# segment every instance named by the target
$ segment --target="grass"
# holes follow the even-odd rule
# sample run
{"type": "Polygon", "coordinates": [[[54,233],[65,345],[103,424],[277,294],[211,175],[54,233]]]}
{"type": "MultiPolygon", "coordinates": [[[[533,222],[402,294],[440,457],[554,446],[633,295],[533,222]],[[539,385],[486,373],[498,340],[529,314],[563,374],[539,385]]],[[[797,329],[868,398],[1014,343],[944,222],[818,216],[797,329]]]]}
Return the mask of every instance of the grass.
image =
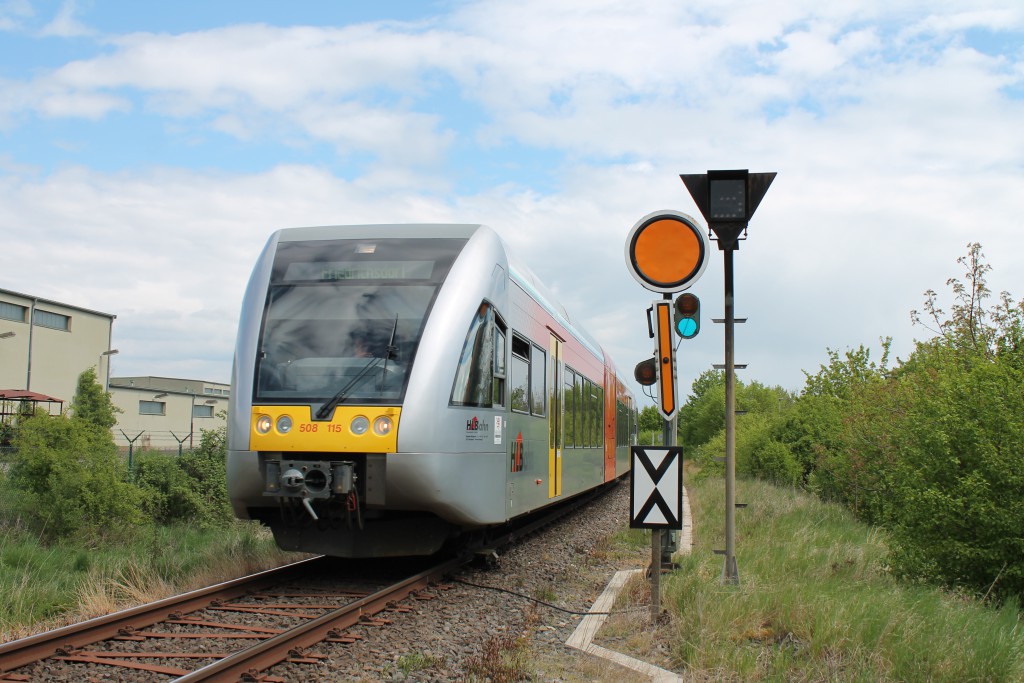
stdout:
{"type": "Polygon", "coordinates": [[[47,546],[20,525],[8,523],[0,526],[0,641],[4,642],[80,619],[103,614],[131,605],[164,597],[265,568],[282,564],[297,556],[278,551],[269,534],[252,523],[238,523],[223,529],[204,530],[188,527],[143,527],[118,535],[119,543],[82,545],[70,542],[47,546]]]}
{"type": "Polygon", "coordinates": [[[471,682],[484,681],[491,683],[514,683],[525,679],[530,662],[529,653],[530,639],[541,618],[535,608],[527,613],[526,622],[521,632],[511,631],[501,633],[490,637],[483,643],[482,651],[478,656],[469,658],[464,664],[464,679],[471,682]]]}
{"type": "MultiPolygon", "coordinates": [[[[924,586],[900,584],[886,573],[886,535],[854,520],[845,510],[800,493],[754,481],[738,481],[737,499],[751,504],[737,513],[737,555],[741,586],[721,586],[722,559],[711,552],[723,544],[723,480],[710,477],[689,488],[696,544],[691,555],[679,557],[680,569],[663,579],[663,603],[671,619],[650,637],[631,639],[640,656],[658,648],[669,667],[700,679],[766,681],[1024,681],[1024,624],[1017,605],[989,606],[971,598],[924,586]]],[[[630,627],[620,619],[608,622],[612,632],[630,627]]]]}

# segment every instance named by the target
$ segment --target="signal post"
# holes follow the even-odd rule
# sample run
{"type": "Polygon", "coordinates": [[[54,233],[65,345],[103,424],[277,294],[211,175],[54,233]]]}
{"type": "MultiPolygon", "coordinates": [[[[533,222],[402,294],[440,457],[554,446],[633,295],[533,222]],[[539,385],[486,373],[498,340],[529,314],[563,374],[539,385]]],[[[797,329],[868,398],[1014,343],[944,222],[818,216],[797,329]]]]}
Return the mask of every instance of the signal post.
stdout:
{"type": "Polygon", "coordinates": [[[751,173],[747,170],[710,170],[703,174],[680,175],[682,180],[708,225],[715,234],[724,257],[725,337],[725,424],[726,431],[725,448],[725,512],[726,544],[722,583],[728,585],[739,585],[739,576],[735,548],[735,378],[734,330],[736,321],[734,311],[733,254],[739,247],[739,241],[745,237],[749,222],[777,173],[751,173]]]}
{"type": "Polygon", "coordinates": [[[690,216],[677,211],[665,210],[649,214],[633,225],[626,242],[626,264],[631,274],[644,288],[661,294],[662,298],[653,302],[647,313],[649,336],[657,341],[654,356],[636,365],[634,376],[640,385],[656,387],[659,412],[665,421],[665,443],[663,448],[634,446],[631,451],[632,490],[631,495],[631,527],[652,529],[651,593],[651,618],[654,623],[660,614],[660,575],[663,562],[662,531],[682,530],[682,452],[677,443],[676,416],[679,410],[675,350],[677,335],[688,340],[699,332],[699,300],[693,294],[682,294],[673,302],[673,295],[691,287],[706,269],[710,244],[708,237],[690,216]]]}

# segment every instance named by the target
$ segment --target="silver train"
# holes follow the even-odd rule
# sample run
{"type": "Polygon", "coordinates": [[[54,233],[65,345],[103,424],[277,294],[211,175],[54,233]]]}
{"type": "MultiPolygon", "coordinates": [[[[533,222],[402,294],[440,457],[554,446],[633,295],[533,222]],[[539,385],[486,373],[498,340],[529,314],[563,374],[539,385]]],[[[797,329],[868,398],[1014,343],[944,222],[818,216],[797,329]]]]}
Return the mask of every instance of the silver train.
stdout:
{"type": "Polygon", "coordinates": [[[227,468],[229,494],[236,516],[269,525],[280,547],[341,557],[371,557],[432,554],[451,541],[478,533],[604,484],[626,473],[637,422],[635,402],[601,348],[567,313],[489,227],[478,225],[358,225],[286,229],[273,233],[256,265],[243,300],[233,369],[227,468]]]}

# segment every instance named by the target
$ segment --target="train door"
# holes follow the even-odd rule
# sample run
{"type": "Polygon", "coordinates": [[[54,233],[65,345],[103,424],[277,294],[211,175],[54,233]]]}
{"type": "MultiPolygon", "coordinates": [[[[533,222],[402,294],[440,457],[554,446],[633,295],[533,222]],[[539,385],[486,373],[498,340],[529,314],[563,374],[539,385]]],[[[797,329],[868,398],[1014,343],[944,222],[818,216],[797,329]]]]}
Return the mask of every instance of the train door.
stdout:
{"type": "Polygon", "coordinates": [[[604,481],[610,481],[615,478],[616,470],[617,424],[617,404],[616,399],[618,392],[617,382],[614,373],[607,366],[605,370],[604,417],[604,448],[605,452],[604,467],[604,481]]]}
{"type": "Polygon", "coordinates": [[[563,439],[563,414],[562,407],[563,403],[562,360],[562,342],[558,337],[551,335],[550,340],[548,370],[549,404],[548,408],[549,432],[549,499],[562,495],[562,461],[563,439]]]}

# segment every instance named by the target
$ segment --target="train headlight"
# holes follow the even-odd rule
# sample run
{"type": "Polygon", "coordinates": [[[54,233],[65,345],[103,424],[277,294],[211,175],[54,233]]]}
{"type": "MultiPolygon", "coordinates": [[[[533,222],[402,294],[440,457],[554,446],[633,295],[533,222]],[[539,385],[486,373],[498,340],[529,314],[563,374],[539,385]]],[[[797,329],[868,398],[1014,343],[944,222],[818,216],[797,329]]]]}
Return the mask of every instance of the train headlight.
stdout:
{"type": "Polygon", "coordinates": [[[282,415],[277,420],[276,426],[279,433],[283,434],[287,434],[292,430],[293,422],[290,416],[282,415]]]}
{"type": "Polygon", "coordinates": [[[255,427],[257,432],[261,434],[268,434],[272,426],[272,419],[267,415],[260,415],[256,421],[255,427]]]}
{"type": "Polygon", "coordinates": [[[358,436],[366,433],[370,426],[368,418],[361,416],[357,416],[351,421],[350,426],[352,433],[358,436]]]}
{"type": "Polygon", "coordinates": [[[381,416],[376,418],[373,425],[373,429],[376,435],[381,436],[387,436],[391,431],[393,427],[393,422],[391,418],[387,416],[381,416]]]}

